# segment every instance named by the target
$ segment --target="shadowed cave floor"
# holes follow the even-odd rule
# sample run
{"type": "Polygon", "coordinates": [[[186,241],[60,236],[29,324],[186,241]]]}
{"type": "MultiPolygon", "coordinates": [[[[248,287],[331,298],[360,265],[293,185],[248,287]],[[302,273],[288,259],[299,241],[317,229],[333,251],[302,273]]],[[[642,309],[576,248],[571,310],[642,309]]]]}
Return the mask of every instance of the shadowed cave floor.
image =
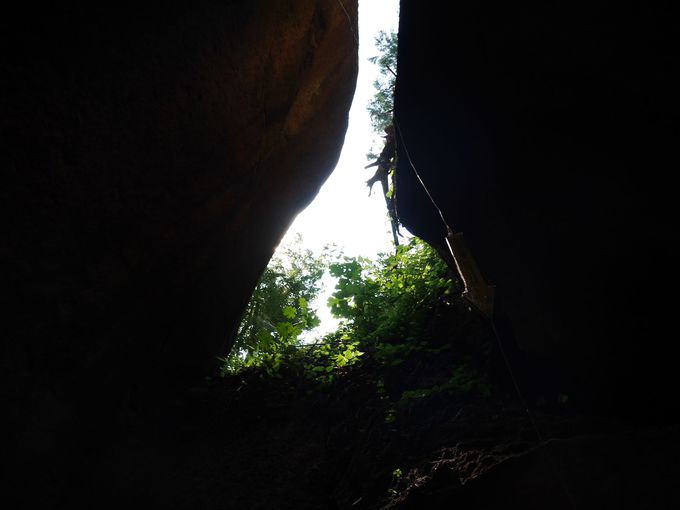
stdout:
{"type": "Polygon", "coordinates": [[[118,505],[144,504],[166,508],[249,509],[442,508],[458,505],[474,508],[675,508],[680,501],[674,477],[680,451],[679,429],[671,427],[632,428],[608,419],[585,417],[558,405],[540,407],[532,412],[540,434],[521,406],[501,399],[446,395],[434,396],[397,411],[395,421],[386,420],[390,400],[377,394],[372,369],[367,363],[324,387],[284,370],[279,378],[262,378],[257,371],[208,381],[136,420],[89,471],[80,496],[118,505]]]}

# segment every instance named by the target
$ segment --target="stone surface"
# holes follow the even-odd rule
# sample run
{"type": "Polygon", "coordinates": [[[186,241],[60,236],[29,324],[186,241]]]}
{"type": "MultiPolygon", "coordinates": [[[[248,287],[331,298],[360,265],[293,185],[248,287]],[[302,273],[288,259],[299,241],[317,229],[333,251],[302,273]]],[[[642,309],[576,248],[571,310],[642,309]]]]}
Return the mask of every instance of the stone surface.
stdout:
{"type": "Polygon", "coordinates": [[[234,0],[225,2],[202,0],[191,2],[153,2],[135,6],[67,3],[48,8],[8,11],[0,22],[8,51],[2,60],[1,122],[3,181],[0,191],[3,221],[2,263],[3,353],[1,366],[4,410],[15,429],[12,440],[28,463],[54,448],[84,447],[102,423],[112,426],[158,396],[157,389],[171,381],[176,386],[205,375],[227,344],[258,277],[293,217],[310,202],[336,163],[343,141],[357,73],[356,17],[356,1],[345,0],[346,14],[337,1],[234,0]]]}
{"type": "MultiPolygon", "coordinates": [[[[544,391],[553,399],[559,392],[568,394],[571,402],[603,413],[614,412],[645,420],[674,420],[679,417],[674,350],[677,325],[672,294],[677,284],[678,230],[675,224],[676,187],[672,183],[672,172],[679,166],[676,147],[680,109],[678,94],[678,37],[668,12],[658,4],[610,7],[605,1],[579,5],[501,6],[482,3],[455,3],[433,8],[415,0],[402,0],[395,110],[409,153],[453,230],[462,231],[486,278],[497,287],[497,315],[511,324],[504,332],[514,336],[540,378],[524,384],[525,391],[544,391]]],[[[399,151],[397,199],[400,218],[415,233],[441,246],[445,229],[414,176],[402,142],[399,151]]]]}
{"type": "Polygon", "coordinates": [[[438,459],[427,465],[427,473],[413,474],[414,484],[393,503],[384,508],[414,509],[425,508],[450,508],[452,504],[483,509],[519,508],[528,509],[620,508],[633,509],[644,507],[663,509],[677,508],[680,503],[680,491],[674,481],[680,464],[678,460],[679,444],[677,427],[630,432],[580,436],[550,440],[536,445],[511,444],[468,448],[459,447],[439,452],[438,459]]]}

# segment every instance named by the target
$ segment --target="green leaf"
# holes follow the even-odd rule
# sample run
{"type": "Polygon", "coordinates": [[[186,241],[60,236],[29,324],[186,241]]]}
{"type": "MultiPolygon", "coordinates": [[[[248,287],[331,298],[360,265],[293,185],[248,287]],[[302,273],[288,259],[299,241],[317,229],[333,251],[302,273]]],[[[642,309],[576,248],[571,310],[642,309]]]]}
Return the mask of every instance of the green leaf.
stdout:
{"type": "Polygon", "coordinates": [[[292,319],[296,317],[297,313],[296,309],[290,306],[287,306],[283,308],[283,316],[289,319],[292,319]]]}

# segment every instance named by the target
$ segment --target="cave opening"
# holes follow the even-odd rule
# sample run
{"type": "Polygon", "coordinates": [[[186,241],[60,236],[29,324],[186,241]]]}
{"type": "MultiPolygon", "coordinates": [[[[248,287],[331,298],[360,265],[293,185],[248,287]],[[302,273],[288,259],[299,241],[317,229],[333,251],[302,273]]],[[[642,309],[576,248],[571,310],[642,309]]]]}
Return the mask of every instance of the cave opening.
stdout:
{"type": "MultiPolygon", "coordinates": [[[[330,274],[329,265],[344,256],[359,257],[375,260],[380,254],[395,251],[394,239],[388,234],[391,224],[386,207],[388,189],[374,190],[366,184],[373,171],[366,165],[376,158],[384,143],[384,125],[376,124],[375,117],[380,115],[382,124],[387,124],[392,115],[394,78],[386,79],[388,65],[396,70],[396,56],[398,21],[398,0],[387,2],[366,2],[359,5],[359,67],[356,87],[344,142],[337,164],[310,204],[296,216],[280,243],[258,285],[237,331],[235,344],[230,353],[220,359],[223,364],[230,357],[243,363],[258,343],[255,338],[259,334],[267,346],[273,348],[285,336],[287,343],[299,341],[305,344],[314,343],[322,336],[338,329],[339,323],[327,303],[338,280],[330,274]],[[281,311],[284,307],[296,317],[285,318],[281,311]],[[389,60],[390,64],[380,64],[379,57],[389,60]],[[286,297],[284,288],[296,290],[286,297]],[[301,281],[294,283],[292,274],[297,274],[301,281]],[[378,98],[385,103],[376,108],[378,98]],[[244,337],[244,330],[249,330],[247,341],[244,337]],[[292,331],[295,339],[289,338],[292,331]]],[[[407,243],[411,236],[405,231],[399,238],[407,243]]]]}
{"type": "MultiPolygon", "coordinates": [[[[420,481],[434,479],[441,464],[455,465],[469,456],[486,455],[467,446],[460,450],[445,446],[445,435],[453,433],[459,441],[472,443],[479,437],[490,434],[496,446],[518,439],[532,446],[541,440],[535,414],[522,413],[526,403],[511,365],[519,360],[514,344],[499,347],[500,338],[484,310],[461,294],[469,289],[451,247],[447,252],[405,232],[398,235],[390,216],[390,200],[394,198],[393,180],[379,194],[367,195],[365,186],[379,181],[375,177],[365,180],[360,172],[387,161],[392,168],[397,163],[395,139],[393,90],[399,71],[397,64],[396,1],[391,23],[369,23],[359,10],[362,40],[375,40],[375,46],[359,46],[359,62],[381,63],[370,74],[361,66],[344,146],[337,166],[312,203],[298,215],[259,280],[240,323],[232,351],[220,359],[219,375],[206,377],[207,393],[240,414],[240,409],[255,405],[265,409],[256,420],[243,419],[246,432],[228,444],[231,454],[240,459],[254,450],[274,451],[282,440],[286,455],[301,456],[294,468],[274,454],[271,462],[304,475],[305,481],[287,487],[286,497],[328,498],[328,505],[363,508],[408,504],[420,481]],[[484,419],[494,413],[515,422],[492,431],[484,419]],[[285,437],[265,438],[272,422],[285,429],[285,437]],[[440,459],[433,470],[422,465],[436,448],[440,459]],[[394,52],[390,59],[375,54],[391,47],[394,52]],[[329,472],[338,473],[336,480],[325,479],[329,472]],[[388,77],[387,85],[380,83],[380,73],[388,77]],[[327,302],[327,313],[316,310],[327,302]],[[307,463],[315,466],[311,475],[307,463]]],[[[540,426],[557,427],[567,407],[568,395],[552,392],[540,426]]],[[[478,459],[490,468],[496,461],[478,459]]],[[[268,467],[259,477],[272,477],[268,467]]]]}

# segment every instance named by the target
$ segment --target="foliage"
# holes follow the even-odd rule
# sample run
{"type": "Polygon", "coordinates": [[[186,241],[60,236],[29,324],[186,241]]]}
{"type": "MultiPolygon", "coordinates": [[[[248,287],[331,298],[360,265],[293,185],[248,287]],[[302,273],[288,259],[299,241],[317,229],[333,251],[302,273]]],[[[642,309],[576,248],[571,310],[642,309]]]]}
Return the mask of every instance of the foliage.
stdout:
{"type": "Polygon", "coordinates": [[[397,67],[397,47],[398,37],[396,32],[392,31],[388,32],[380,31],[378,36],[375,39],[375,43],[380,55],[369,58],[369,61],[378,65],[379,71],[379,76],[374,82],[375,94],[368,104],[368,110],[371,120],[372,126],[375,132],[381,133],[392,123],[393,97],[396,76],[395,75],[397,67]]]}
{"type": "Polygon", "coordinates": [[[236,371],[249,366],[262,366],[272,373],[276,372],[290,349],[298,344],[300,336],[303,332],[311,330],[320,323],[315,310],[310,307],[310,303],[316,298],[320,290],[319,282],[323,274],[327,263],[324,256],[316,257],[311,251],[300,248],[302,240],[299,236],[292,245],[285,247],[278,254],[274,256],[262,275],[247,306],[239,327],[233,349],[227,358],[221,358],[223,374],[236,371]]]}
{"type": "Polygon", "coordinates": [[[395,254],[381,256],[374,262],[364,258],[338,257],[328,265],[328,253],[317,259],[307,250],[301,250],[299,242],[284,249],[281,255],[274,257],[258,283],[241,322],[234,347],[230,355],[223,359],[222,374],[253,366],[262,367],[271,374],[276,373],[283,362],[291,363],[293,356],[298,356],[307,374],[316,374],[317,379],[331,380],[334,371],[356,363],[365,348],[369,348],[377,361],[386,364],[397,364],[410,353],[426,345],[423,326],[437,300],[451,292],[451,281],[446,278],[446,266],[433,250],[420,240],[412,239],[408,244],[398,247],[395,254]],[[344,321],[340,329],[311,345],[297,349],[301,334],[314,328],[319,322],[317,313],[308,305],[319,293],[319,281],[326,267],[338,280],[335,292],[329,301],[332,313],[344,321]]]}
{"type": "Polygon", "coordinates": [[[298,368],[308,378],[323,382],[332,382],[335,373],[355,364],[363,353],[358,348],[358,342],[353,340],[341,329],[325,336],[313,344],[301,345],[301,335],[319,325],[318,315],[310,305],[320,292],[320,280],[328,266],[330,249],[326,248],[320,257],[315,257],[311,251],[301,249],[302,240],[299,236],[292,245],[283,247],[272,259],[259,280],[240,323],[234,346],[229,356],[218,358],[222,364],[220,372],[222,376],[251,367],[257,367],[270,376],[278,377],[281,367],[298,368]]]}
{"type": "Polygon", "coordinates": [[[361,258],[346,257],[341,261],[330,264],[330,273],[338,279],[336,290],[328,303],[334,316],[344,320],[350,336],[361,340],[362,344],[377,351],[377,355],[394,359],[399,351],[413,349],[416,342],[427,342],[427,323],[438,300],[452,293],[452,281],[447,278],[447,267],[434,250],[418,239],[414,238],[407,244],[398,247],[395,254],[382,254],[376,262],[361,258]]]}
{"type": "Polygon", "coordinates": [[[414,401],[442,393],[453,393],[466,394],[473,393],[487,397],[490,395],[490,386],[484,374],[480,374],[478,371],[463,363],[455,364],[451,376],[446,382],[440,385],[438,384],[428,388],[421,388],[404,391],[401,395],[398,405],[403,408],[411,405],[414,401]]]}
{"type": "Polygon", "coordinates": [[[308,347],[307,351],[302,358],[304,365],[304,373],[307,378],[314,379],[320,382],[324,382],[328,383],[333,381],[335,373],[357,363],[364,353],[358,349],[359,342],[354,340],[346,333],[342,329],[335,332],[327,335],[319,342],[308,347]]]}
{"type": "MultiPolygon", "coordinates": [[[[437,310],[448,303],[459,291],[458,283],[447,277],[448,268],[436,252],[422,241],[412,238],[407,245],[399,246],[393,255],[382,255],[375,262],[362,258],[347,257],[330,264],[330,273],[338,279],[336,290],[328,302],[333,314],[344,321],[345,335],[358,341],[358,346],[378,364],[377,374],[388,374],[395,371],[407,372],[414,362],[430,362],[429,386],[398,389],[393,402],[386,408],[385,423],[396,422],[399,410],[410,406],[417,401],[437,395],[446,394],[489,396],[490,388],[485,374],[473,366],[469,359],[453,351],[451,342],[435,338],[442,333],[437,320],[437,310]],[[438,365],[436,376],[433,365],[438,365]]],[[[395,388],[386,388],[385,380],[379,379],[377,385],[378,395],[386,398],[389,392],[394,394],[395,388]]],[[[404,384],[402,375],[397,378],[404,384]]]]}
{"type": "Polygon", "coordinates": [[[298,246],[289,247],[272,261],[260,280],[242,320],[235,349],[228,358],[223,358],[222,375],[257,366],[263,374],[279,378],[283,367],[308,379],[328,384],[364,359],[372,364],[377,396],[385,402],[385,423],[393,423],[402,411],[419,401],[441,394],[470,394],[488,396],[490,391],[485,375],[453,351],[450,341],[434,338],[442,332],[434,322],[440,309],[447,306],[458,290],[455,282],[447,277],[448,268],[435,251],[416,237],[399,247],[394,254],[382,254],[374,261],[359,257],[336,256],[331,260],[328,252],[318,259],[298,246]],[[332,313],[342,321],[339,328],[309,344],[301,344],[300,335],[318,325],[318,317],[309,304],[319,293],[319,281],[326,267],[337,280],[335,291],[328,302],[332,313]],[[392,373],[407,373],[416,361],[431,364],[426,382],[417,380],[395,388],[392,373]]]}

